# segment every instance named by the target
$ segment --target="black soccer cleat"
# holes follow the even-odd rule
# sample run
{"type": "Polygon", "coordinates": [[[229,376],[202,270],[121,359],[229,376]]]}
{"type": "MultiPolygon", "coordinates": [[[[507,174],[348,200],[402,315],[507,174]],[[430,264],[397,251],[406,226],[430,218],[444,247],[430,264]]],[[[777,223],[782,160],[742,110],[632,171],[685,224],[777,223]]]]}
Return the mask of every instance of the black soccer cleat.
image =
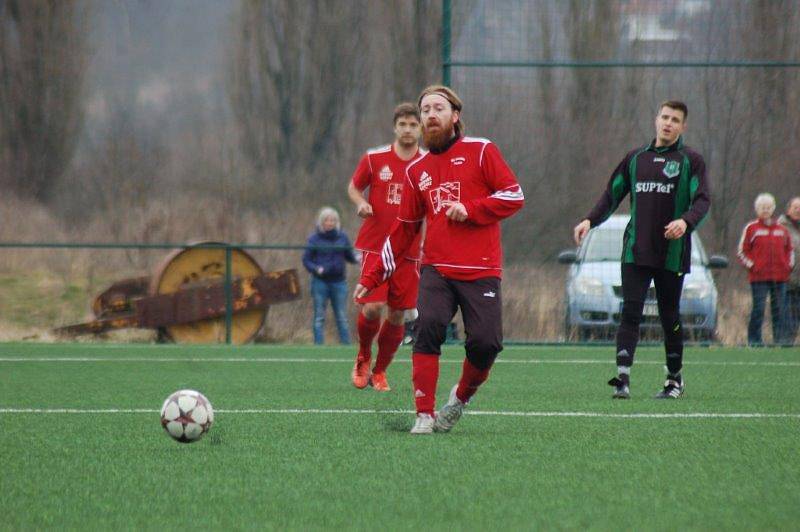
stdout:
{"type": "Polygon", "coordinates": [[[684,389],[685,385],[682,379],[679,381],[667,378],[663,389],[654,397],[657,399],[676,399],[680,397],[684,394],[684,389]]]}
{"type": "Polygon", "coordinates": [[[625,384],[622,380],[617,377],[615,377],[607,381],[609,385],[615,388],[614,394],[612,395],[612,399],[629,399],[630,397],[629,386],[625,384]]]}

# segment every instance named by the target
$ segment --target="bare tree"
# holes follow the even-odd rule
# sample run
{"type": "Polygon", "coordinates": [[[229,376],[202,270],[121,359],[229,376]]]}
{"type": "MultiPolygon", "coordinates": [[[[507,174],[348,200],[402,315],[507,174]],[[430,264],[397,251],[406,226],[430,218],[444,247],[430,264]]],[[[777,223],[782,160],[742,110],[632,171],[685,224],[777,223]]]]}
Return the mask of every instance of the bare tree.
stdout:
{"type": "MultiPolygon", "coordinates": [[[[752,217],[752,201],[756,194],[765,190],[780,193],[780,184],[788,172],[797,172],[797,163],[792,162],[791,153],[798,153],[795,142],[800,115],[796,107],[799,76],[796,69],[729,68],[704,70],[698,77],[702,91],[705,120],[698,129],[698,136],[711,167],[714,199],[711,215],[715,239],[719,246],[733,247],[745,220],[752,217]]],[[[798,37],[796,10],[787,9],[787,4],[776,2],[746,2],[728,5],[723,9],[712,10],[709,26],[699,28],[695,38],[707,38],[710,60],[715,50],[722,49],[730,56],[742,61],[784,60],[790,57],[798,37]],[[732,29],[748,27],[748,39],[740,39],[732,29]]]]}
{"type": "Polygon", "coordinates": [[[74,153],[83,119],[82,98],[87,59],[87,23],[88,4],[72,0],[7,0],[0,3],[0,186],[21,196],[42,201],[47,200],[55,184],[66,169],[74,153]]]}
{"type": "Polygon", "coordinates": [[[392,65],[391,71],[396,74],[390,79],[393,100],[410,99],[409,95],[415,96],[426,86],[440,80],[440,60],[439,45],[441,37],[441,2],[437,0],[393,0],[377,9],[373,3],[372,10],[378,16],[377,27],[386,28],[390,41],[388,47],[378,47],[374,50],[380,61],[384,61],[392,65]]]}
{"type": "Polygon", "coordinates": [[[398,100],[414,98],[425,85],[439,78],[440,2],[436,0],[392,0],[380,3],[363,0],[310,0],[306,2],[287,0],[242,0],[236,19],[231,55],[228,92],[238,129],[240,148],[252,165],[256,178],[267,183],[267,194],[273,198],[287,198],[295,194],[313,192],[319,200],[341,198],[346,181],[360,153],[374,142],[385,142],[391,130],[391,110],[398,100]]]}
{"type": "Polygon", "coordinates": [[[273,173],[274,194],[281,198],[288,197],[291,188],[299,186],[298,177],[312,172],[335,151],[348,104],[362,96],[366,89],[363,53],[361,49],[363,31],[358,30],[364,17],[364,3],[327,0],[300,2],[289,0],[246,0],[241,3],[230,78],[230,92],[231,104],[240,128],[241,147],[259,175],[273,173]]]}

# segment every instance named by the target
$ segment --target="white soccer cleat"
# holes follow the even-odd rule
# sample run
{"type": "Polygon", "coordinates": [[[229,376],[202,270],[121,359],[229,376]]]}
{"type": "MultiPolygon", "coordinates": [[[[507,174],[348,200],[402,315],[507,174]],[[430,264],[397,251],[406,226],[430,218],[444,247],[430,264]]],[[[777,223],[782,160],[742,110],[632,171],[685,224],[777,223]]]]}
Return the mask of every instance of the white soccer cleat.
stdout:
{"type": "Polygon", "coordinates": [[[429,434],[433,433],[434,422],[435,422],[434,418],[432,415],[425,413],[418,413],[416,419],[415,423],[409,432],[412,434],[429,434]]]}
{"type": "Polygon", "coordinates": [[[439,410],[432,429],[437,432],[449,432],[458,421],[462,415],[466,404],[459,400],[456,394],[457,384],[451,390],[447,403],[439,410]]]}

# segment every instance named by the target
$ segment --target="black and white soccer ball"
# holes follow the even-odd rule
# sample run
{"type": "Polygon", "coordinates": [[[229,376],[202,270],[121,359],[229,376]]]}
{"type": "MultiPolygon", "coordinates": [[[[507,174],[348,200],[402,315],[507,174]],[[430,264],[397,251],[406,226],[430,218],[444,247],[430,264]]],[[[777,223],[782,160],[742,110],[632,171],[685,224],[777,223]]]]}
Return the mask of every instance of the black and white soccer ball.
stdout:
{"type": "Polygon", "coordinates": [[[191,443],[199,440],[210,430],[214,417],[212,405],[204,395],[198,391],[185,389],[174,392],[165,401],[161,409],[161,424],[168,434],[174,439],[182,443],[191,443]]]}

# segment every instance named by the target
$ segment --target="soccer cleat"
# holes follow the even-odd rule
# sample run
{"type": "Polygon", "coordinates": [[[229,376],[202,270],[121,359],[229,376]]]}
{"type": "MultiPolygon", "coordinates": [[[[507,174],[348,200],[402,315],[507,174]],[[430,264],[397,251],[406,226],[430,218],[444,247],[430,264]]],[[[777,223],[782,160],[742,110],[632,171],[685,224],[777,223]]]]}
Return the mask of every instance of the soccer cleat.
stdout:
{"type": "Polygon", "coordinates": [[[447,402],[439,411],[435,420],[433,427],[434,431],[439,432],[449,432],[458,421],[462,415],[466,404],[459,400],[456,394],[457,384],[452,389],[447,402]]]}
{"type": "Polygon", "coordinates": [[[425,413],[418,413],[416,419],[415,423],[409,432],[412,434],[432,434],[435,421],[434,417],[432,415],[425,413]]]}
{"type": "Polygon", "coordinates": [[[391,389],[387,381],[386,374],[384,371],[379,373],[373,373],[370,378],[370,383],[373,388],[377,391],[387,392],[391,390],[391,389]]]}
{"type": "Polygon", "coordinates": [[[630,397],[629,386],[624,383],[619,377],[614,377],[608,381],[609,386],[614,386],[615,390],[612,396],[613,399],[629,399],[630,397]]]}
{"type": "Polygon", "coordinates": [[[680,381],[668,378],[665,383],[663,389],[654,397],[657,399],[676,399],[683,396],[685,384],[682,378],[680,381]]]}
{"type": "Polygon", "coordinates": [[[361,389],[365,388],[368,384],[370,375],[370,357],[363,357],[359,354],[357,357],[355,364],[352,371],[352,382],[355,387],[361,389]]]}

